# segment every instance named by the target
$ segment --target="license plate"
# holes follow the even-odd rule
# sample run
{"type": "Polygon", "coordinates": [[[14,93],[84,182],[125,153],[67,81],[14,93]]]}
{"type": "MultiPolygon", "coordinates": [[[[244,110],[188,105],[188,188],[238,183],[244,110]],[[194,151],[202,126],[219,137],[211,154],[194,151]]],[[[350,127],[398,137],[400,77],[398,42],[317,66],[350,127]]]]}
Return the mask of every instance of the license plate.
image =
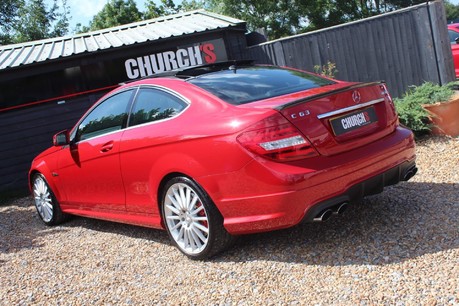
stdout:
{"type": "Polygon", "coordinates": [[[330,123],[332,127],[334,134],[338,136],[343,134],[363,127],[369,125],[378,121],[378,119],[374,107],[368,107],[368,108],[361,110],[356,111],[342,116],[330,119],[330,123]]]}

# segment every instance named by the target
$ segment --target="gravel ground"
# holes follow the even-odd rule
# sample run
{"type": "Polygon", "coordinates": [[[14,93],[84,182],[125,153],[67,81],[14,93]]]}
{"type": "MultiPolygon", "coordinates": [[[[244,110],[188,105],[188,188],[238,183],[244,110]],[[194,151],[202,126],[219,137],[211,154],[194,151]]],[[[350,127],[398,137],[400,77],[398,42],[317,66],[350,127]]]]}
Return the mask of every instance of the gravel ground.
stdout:
{"type": "Polygon", "coordinates": [[[30,198],[18,199],[0,207],[0,305],[55,305],[126,304],[130,305],[153,304],[257,305],[263,304],[355,305],[459,305],[459,139],[441,138],[429,138],[418,143],[418,175],[410,181],[387,188],[383,194],[370,197],[348,210],[344,215],[324,223],[304,224],[291,229],[243,237],[229,251],[207,262],[190,261],[170,244],[166,233],[161,231],[76,217],[61,226],[50,228],[44,226],[38,218],[30,198]]]}

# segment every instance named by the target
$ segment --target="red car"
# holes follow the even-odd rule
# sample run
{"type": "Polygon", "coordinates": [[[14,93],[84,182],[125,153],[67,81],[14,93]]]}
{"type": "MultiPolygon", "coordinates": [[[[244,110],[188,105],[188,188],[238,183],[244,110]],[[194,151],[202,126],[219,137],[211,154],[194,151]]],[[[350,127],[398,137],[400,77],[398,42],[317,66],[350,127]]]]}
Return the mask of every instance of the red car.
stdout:
{"type": "Polygon", "coordinates": [[[415,145],[411,131],[399,125],[393,102],[384,83],[351,83],[338,81],[293,69],[233,62],[186,69],[167,76],[145,79],[124,85],[101,98],[70,131],[64,131],[54,135],[54,145],[34,159],[30,172],[30,185],[39,215],[46,225],[54,225],[64,221],[69,214],[128,223],[167,230],[172,242],[186,255],[195,259],[207,258],[224,249],[236,235],[247,234],[291,227],[303,221],[320,221],[343,211],[349,203],[368,195],[382,192],[383,187],[410,179],[416,173],[415,158],[415,145]]]}
{"type": "Polygon", "coordinates": [[[456,78],[459,78],[459,24],[449,24],[448,26],[448,30],[451,46],[454,64],[455,68],[456,78]]]}

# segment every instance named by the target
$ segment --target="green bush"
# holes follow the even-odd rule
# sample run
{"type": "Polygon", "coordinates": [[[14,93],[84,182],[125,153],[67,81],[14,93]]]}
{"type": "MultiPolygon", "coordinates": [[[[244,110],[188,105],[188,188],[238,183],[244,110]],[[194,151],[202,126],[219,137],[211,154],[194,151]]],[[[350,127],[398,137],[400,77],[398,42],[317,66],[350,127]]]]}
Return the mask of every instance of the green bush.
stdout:
{"type": "Polygon", "coordinates": [[[418,134],[421,133],[429,132],[431,128],[428,112],[421,106],[424,104],[431,104],[448,101],[454,93],[454,87],[457,86],[457,82],[452,82],[444,86],[442,86],[428,82],[427,82],[419,86],[414,86],[404,94],[402,98],[393,99],[399,116],[400,122],[411,129],[418,134]]]}
{"type": "Polygon", "coordinates": [[[336,68],[336,64],[332,62],[328,61],[326,65],[321,66],[319,65],[315,65],[314,68],[315,73],[319,74],[323,76],[331,78],[335,78],[337,73],[338,73],[338,69],[336,68]]]}

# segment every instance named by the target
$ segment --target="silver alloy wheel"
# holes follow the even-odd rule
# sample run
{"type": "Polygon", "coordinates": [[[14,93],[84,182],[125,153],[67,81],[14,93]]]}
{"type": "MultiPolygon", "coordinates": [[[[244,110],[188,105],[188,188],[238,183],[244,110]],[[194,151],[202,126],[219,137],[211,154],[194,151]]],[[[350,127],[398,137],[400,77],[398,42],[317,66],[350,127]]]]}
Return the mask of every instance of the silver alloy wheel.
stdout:
{"type": "Polygon", "coordinates": [[[51,193],[49,188],[46,182],[41,176],[37,176],[34,181],[33,188],[34,198],[36,207],[38,212],[40,216],[44,222],[50,222],[53,217],[53,206],[52,201],[53,201],[51,193]]]}
{"type": "Polygon", "coordinates": [[[209,222],[206,209],[197,193],[189,185],[182,183],[175,183],[169,187],[166,193],[164,201],[164,205],[165,223],[171,235],[181,250],[187,254],[193,255],[201,253],[207,246],[209,239],[209,222]]]}

